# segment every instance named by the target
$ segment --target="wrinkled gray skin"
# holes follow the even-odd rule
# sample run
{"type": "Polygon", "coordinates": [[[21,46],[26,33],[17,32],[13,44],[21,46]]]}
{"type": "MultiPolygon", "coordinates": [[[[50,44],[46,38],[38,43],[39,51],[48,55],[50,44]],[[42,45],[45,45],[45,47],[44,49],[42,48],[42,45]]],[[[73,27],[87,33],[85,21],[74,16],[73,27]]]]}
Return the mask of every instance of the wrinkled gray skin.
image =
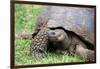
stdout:
{"type": "Polygon", "coordinates": [[[92,50],[87,49],[87,45],[83,42],[82,41],[77,35],[73,34],[68,31],[64,31],[63,29],[56,29],[52,30],[49,30],[48,32],[48,36],[49,40],[53,45],[57,52],[62,53],[75,55],[74,54],[81,56],[83,59],[84,57],[86,61],[94,61],[94,51],[92,50]]]}
{"type": "Polygon", "coordinates": [[[52,44],[53,42],[53,46],[58,48],[55,48],[61,51],[66,51],[70,53],[70,54],[74,54],[72,53],[82,56],[84,58],[85,58],[90,61],[92,61],[92,57],[94,61],[94,54],[95,46],[94,48],[95,43],[94,34],[95,33],[94,30],[94,10],[93,8],[89,8],[73,7],[67,7],[61,6],[63,7],[55,6],[44,6],[45,9],[43,11],[39,17],[38,17],[36,25],[35,33],[33,33],[33,39],[35,35],[41,30],[45,27],[50,28],[49,32],[48,30],[49,38],[47,39],[49,39],[52,44]],[[60,40],[60,39],[61,36],[54,36],[57,34],[60,34],[64,36],[62,37],[67,37],[60,40]],[[54,33],[52,34],[51,35],[51,31],[55,31],[55,35],[53,35],[54,33]],[[63,28],[63,30],[60,30],[60,28],[63,28]],[[63,31],[61,32],[59,33],[59,31],[63,31]],[[54,29],[56,30],[51,30],[54,29]],[[59,40],[57,40],[58,38],[59,40]],[[64,31],[65,30],[67,31],[64,31]]]}

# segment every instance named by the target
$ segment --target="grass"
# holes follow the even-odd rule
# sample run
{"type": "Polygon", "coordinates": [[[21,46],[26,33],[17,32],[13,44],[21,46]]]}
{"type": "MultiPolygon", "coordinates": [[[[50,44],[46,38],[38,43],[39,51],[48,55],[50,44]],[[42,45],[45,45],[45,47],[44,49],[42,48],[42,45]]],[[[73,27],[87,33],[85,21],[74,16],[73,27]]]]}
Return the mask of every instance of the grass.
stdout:
{"type": "MultiPolygon", "coordinates": [[[[31,40],[19,39],[15,39],[15,65],[24,65],[39,64],[48,64],[59,63],[63,63],[78,62],[83,62],[82,58],[81,60],[79,56],[72,56],[61,54],[48,52],[48,53],[47,57],[43,58],[36,58],[31,56],[30,54],[30,50],[31,40]]],[[[20,4],[16,4],[15,7],[15,33],[24,32],[22,31],[29,32],[34,32],[34,29],[37,17],[40,13],[42,11],[42,7],[37,5],[32,5],[20,4]]]]}

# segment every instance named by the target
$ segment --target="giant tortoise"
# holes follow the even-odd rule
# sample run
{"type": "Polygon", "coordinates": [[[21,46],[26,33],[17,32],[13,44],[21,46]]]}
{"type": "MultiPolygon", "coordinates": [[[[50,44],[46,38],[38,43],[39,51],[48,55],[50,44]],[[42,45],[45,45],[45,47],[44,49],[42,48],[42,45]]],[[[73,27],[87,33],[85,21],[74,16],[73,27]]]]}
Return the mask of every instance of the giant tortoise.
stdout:
{"type": "MultiPolygon", "coordinates": [[[[50,48],[50,47],[61,51],[65,51],[66,53],[75,54],[79,55],[85,58],[86,58],[86,60],[94,61],[95,57],[94,51],[95,49],[95,38],[94,21],[94,8],[90,8],[76,7],[69,7],[65,6],[67,7],[61,6],[44,6],[44,9],[37,19],[37,21],[35,31],[33,34],[33,40],[35,35],[36,37],[38,33],[38,32],[45,29],[43,29],[44,27],[50,30],[47,30],[48,39],[49,43],[48,41],[48,46],[46,47],[50,48]],[[60,36],[67,37],[63,39],[62,38],[62,37],[60,36]],[[61,37],[61,40],[57,39],[61,37]]],[[[45,39],[44,37],[43,39],[45,39]]]]}

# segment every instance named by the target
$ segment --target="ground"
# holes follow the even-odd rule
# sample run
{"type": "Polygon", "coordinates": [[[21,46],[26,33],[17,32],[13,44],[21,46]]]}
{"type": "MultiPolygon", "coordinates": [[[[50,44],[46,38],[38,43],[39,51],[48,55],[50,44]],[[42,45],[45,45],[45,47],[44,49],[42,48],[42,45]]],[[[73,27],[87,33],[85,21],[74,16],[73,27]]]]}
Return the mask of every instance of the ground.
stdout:
{"type": "MultiPolygon", "coordinates": [[[[48,53],[47,57],[43,58],[36,58],[31,56],[30,54],[30,50],[31,40],[25,39],[27,40],[23,39],[16,39],[15,37],[15,65],[24,65],[39,64],[45,64],[60,63],[65,63],[78,62],[82,62],[85,60],[81,59],[79,58],[81,57],[74,55],[76,56],[72,56],[61,54],[49,52],[48,53]]],[[[35,23],[38,15],[39,15],[42,9],[42,6],[38,5],[33,5],[29,4],[31,5],[23,4],[16,4],[15,7],[15,33],[24,32],[34,32],[35,23]]]]}

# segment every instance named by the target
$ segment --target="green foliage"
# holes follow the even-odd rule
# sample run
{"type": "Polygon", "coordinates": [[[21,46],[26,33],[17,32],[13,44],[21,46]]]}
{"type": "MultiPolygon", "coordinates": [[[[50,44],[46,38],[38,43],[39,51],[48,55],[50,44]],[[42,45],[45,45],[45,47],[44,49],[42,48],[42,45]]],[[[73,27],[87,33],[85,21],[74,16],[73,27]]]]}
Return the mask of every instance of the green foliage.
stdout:
{"type": "Polygon", "coordinates": [[[41,7],[36,5],[32,5],[22,4],[15,4],[15,29],[16,33],[18,31],[23,31],[23,29],[26,31],[30,32],[34,30],[33,28],[34,28],[36,21],[36,19],[39,14],[41,10],[41,7]]]}
{"type": "MultiPolygon", "coordinates": [[[[81,57],[76,56],[62,55],[64,54],[52,53],[48,52],[48,56],[44,58],[36,58],[31,56],[30,54],[30,50],[31,40],[20,39],[16,39],[15,37],[15,64],[18,65],[24,65],[39,64],[47,64],[51,63],[49,64],[56,63],[63,63],[78,62],[82,62],[84,61],[79,58],[81,57]]],[[[40,13],[42,10],[42,6],[36,5],[19,4],[18,4],[16,4],[15,7],[15,33],[24,32],[22,31],[29,32],[33,32],[34,30],[35,25],[37,17],[40,13]]]]}

